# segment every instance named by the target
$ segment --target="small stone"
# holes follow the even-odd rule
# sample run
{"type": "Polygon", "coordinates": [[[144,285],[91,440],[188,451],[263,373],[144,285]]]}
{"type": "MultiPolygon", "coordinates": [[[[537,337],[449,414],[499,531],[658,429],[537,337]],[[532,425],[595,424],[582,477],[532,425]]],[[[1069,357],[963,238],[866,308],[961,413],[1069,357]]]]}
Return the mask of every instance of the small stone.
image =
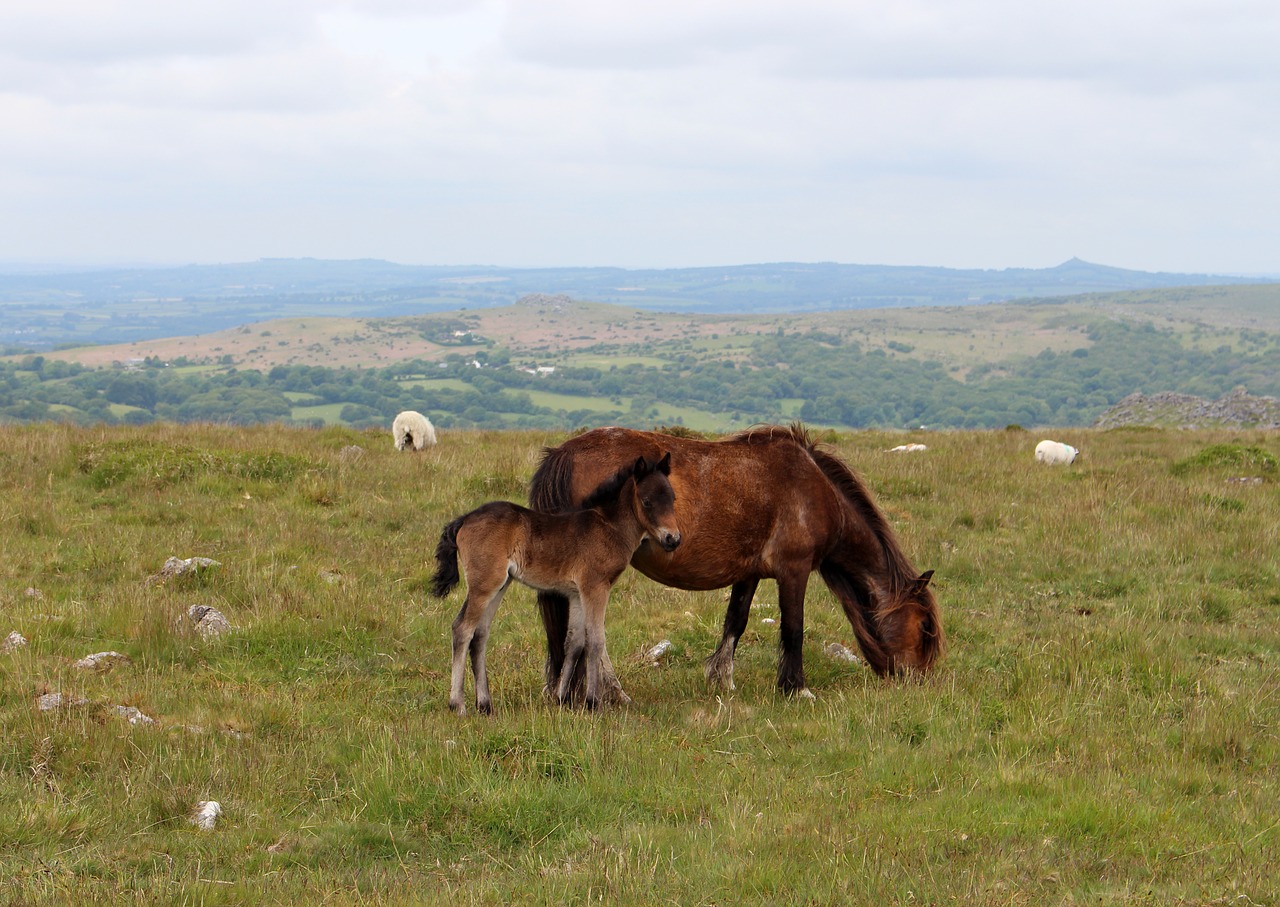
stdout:
{"type": "Polygon", "coordinates": [[[198,802],[190,821],[202,830],[212,830],[218,818],[223,812],[219,802],[210,800],[198,802]]]}
{"type": "Polygon", "coordinates": [[[69,697],[57,691],[39,696],[37,700],[37,706],[40,711],[49,711],[86,705],[89,700],[79,697],[69,697]]]}
{"type": "Polygon", "coordinates": [[[833,642],[826,646],[825,653],[830,657],[837,660],[855,663],[861,662],[859,656],[843,645],[837,642],[833,642]]]}
{"type": "Polygon", "coordinates": [[[13,652],[20,648],[24,647],[29,643],[23,635],[15,630],[10,633],[0,645],[0,654],[8,654],[13,652]]]}
{"type": "Polygon", "coordinates": [[[160,572],[149,577],[147,581],[148,585],[162,582],[170,578],[195,573],[215,567],[221,566],[220,562],[206,557],[191,557],[184,559],[174,556],[170,556],[161,568],[160,572]]]}
{"type": "Polygon", "coordinates": [[[39,590],[33,587],[27,587],[24,593],[25,596],[36,600],[42,600],[44,597],[43,593],[39,590]]]}
{"type": "Polygon", "coordinates": [[[669,639],[663,639],[644,653],[644,659],[648,661],[656,663],[670,650],[673,644],[669,639]]]}
{"type": "Polygon", "coordinates": [[[86,656],[75,662],[73,666],[82,670],[90,670],[98,672],[105,672],[111,670],[117,663],[126,663],[130,660],[125,654],[114,651],[105,651],[86,656]]]}
{"type": "Polygon", "coordinates": [[[187,616],[197,633],[206,641],[217,637],[231,630],[232,626],[224,614],[216,609],[206,605],[193,605],[188,610],[187,616]]]}
{"type": "Polygon", "coordinates": [[[115,712],[121,717],[125,719],[132,725],[137,726],[141,725],[146,726],[156,724],[155,720],[143,713],[135,707],[115,706],[115,712]]]}

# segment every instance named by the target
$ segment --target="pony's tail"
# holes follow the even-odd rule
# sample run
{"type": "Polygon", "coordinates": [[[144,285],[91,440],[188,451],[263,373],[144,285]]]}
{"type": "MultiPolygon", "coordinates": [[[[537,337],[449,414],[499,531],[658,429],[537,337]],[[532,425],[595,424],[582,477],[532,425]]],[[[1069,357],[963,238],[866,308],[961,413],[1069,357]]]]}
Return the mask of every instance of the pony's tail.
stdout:
{"type": "Polygon", "coordinates": [[[443,598],[458,585],[459,581],[457,534],[466,517],[460,517],[445,526],[438,543],[435,554],[437,568],[431,584],[431,593],[437,597],[443,598]]]}
{"type": "Polygon", "coordinates": [[[546,447],[543,451],[542,459],[530,482],[528,500],[531,509],[542,513],[557,513],[577,509],[571,495],[573,456],[562,449],[546,447]]]}
{"type": "Polygon", "coordinates": [[[833,559],[829,558],[820,563],[819,572],[825,583],[840,602],[853,629],[859,648],[868,664],[877,675],[884,677],[890,672],[891,659],[869,621],[874,619],[869,614],[871,604],[865,603],[847,571],[833,559]]]}
{"type": "MultiPolygon", "coordinates": [[[[558,513],[576,509],[571,494],[573,455],[562,448],[547,448],[543,450],[542,460],[530,481],[528,503],[532,510],[545,513],[558,513]]],[[[558,592],[538,591],[537,602],[546,637],[547,655],[544,667],[544,677],[547,691],[553,692],[559,681],[559,677],[565,658],[565,643],[568,630],[569,603],[567,597],[558,592]]],[[[585,660],[579,660],[577,674],[583,668],[585,660]]]]}

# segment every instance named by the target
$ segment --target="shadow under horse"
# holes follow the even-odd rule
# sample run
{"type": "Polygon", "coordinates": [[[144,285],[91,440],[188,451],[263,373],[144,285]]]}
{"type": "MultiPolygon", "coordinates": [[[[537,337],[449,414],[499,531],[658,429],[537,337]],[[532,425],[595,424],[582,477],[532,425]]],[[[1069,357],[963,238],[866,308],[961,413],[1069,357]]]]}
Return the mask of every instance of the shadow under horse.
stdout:
{"type": "MultiPolygon", "coordinates": [[[[672,461],[671,481],[683,543],[672,552],[645,541],[632,555],[631,565],[661,584],[690,591],[732,587],[719,646],[706,662],[706,678],[732,690],[734,651],[747,625],[752,599],[761,578],[777,582],[780,613],[780,654],[776,684],[785,693],[806,692],[802,653],[805,595],[809,575],[816,569],[843,607],[865,661],[880,676],[931,669],[946,645],[938,607],[928,583],[933,572],[917,573],[901,549],[890,526],[864,483],[843,461],[814,442],[803,426],[759,426],[721,440],[707,441],[614,427],[591,430],[546,450],[531,483],[529,501],[534,510],[551,513],[571,511],[618,465],[669,451],[672,461]]],[[[546,590],[537,595],[547,641],[546,682],[548,691],[578,688],[580,676],[563,677],[570,605],[564,596],[546,590]]],[[[613,697],[626,698],[606,654],[602,679],[613,697]]]]}

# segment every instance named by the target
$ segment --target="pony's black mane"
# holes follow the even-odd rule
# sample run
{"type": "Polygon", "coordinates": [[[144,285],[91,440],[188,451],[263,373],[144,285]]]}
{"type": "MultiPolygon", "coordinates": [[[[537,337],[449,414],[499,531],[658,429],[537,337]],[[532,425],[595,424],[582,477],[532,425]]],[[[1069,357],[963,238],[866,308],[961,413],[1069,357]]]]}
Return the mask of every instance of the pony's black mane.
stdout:
{"type": "Polygon", "coordinates": [[[611,503],[616,500],[626,482],[634,476],[636,470],[634,463],[619,470],[615,475],[601,483],[597,488],[587,495],[579,506],[579,510],[588,510],[611,503]]]}
{"type": "Polygon", "coordinates": [[[879,543],[890,579],[891,592],[897,594],[915,580],[915,572],[910,566],[886,518],[875,502],[870,491],[862,481],[842,460],[815,441],[806,427],[797,421],[788,427],[772,425],[758,426],[747,429],[735,436],[749,442],[763,442],[779,436],[789,438],[806,450],[841,495],[868,526],[879,543]]]}

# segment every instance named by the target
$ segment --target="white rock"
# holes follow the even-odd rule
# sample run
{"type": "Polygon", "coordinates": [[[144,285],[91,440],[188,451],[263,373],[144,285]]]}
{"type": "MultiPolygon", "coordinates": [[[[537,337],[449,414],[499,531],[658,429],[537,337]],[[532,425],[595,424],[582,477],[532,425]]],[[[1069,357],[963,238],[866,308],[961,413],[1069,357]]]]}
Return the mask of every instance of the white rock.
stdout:
{"type": "Polygon", "coordinates": [[[121,717],[129,721],[131,725],[140,726],[155,725],[155,720],[146,715],[135,707],[115,706],[115,712],[121,717]]]}
{"type": "Polygon", "coordinates": [[[119,663],[126,663],[130,660],[125,654],[114,651],[105,651],[86,656],[75,662],[73,666],[79,669],[104,672],[109,670],[119,663]]]}
{"type": "Polygon", "coordinates": [[[205,557],[191,557],[183,559],[175,556],[170,556],[161,568],[160,572],[148,578],[147,583],[152,584],[162,582],[167,579],[212,568],[221,566],[221,562],[205,557]]]}
{"type": "Polygon", "coordinates": [[[0,654],[7,654],[15,651],[27,645],[28,641],[17,631],[12,631],[0,645],[0,654]]]}
{"type": "Polygon", "coordinates": [[[647,660],[653,662],[659,661],[672,647],[672,643],[669,639],[664,639],[645,652],[643,657],[647,660]]]}
{"type": "Polygon", "coordinates": [[[212,830],[218,818],[222,813],[222,808],[216,800],[198,802],[190,821],[202,830],[212,830]]]}
{"type": "Polygon", "coordinates": [[[927,446],[921,443],[907,443],[909,444],[900,445],[890,449],[889,452],[918,452],[928,450],[927,446]]]}
{"type": "Polygon", "coordinates": [[[206,605],[193,605],[188,609],[187,616],[197,633],[206,641],[218,637],[232,629],[230,622],[224,614],[216,609],[206,605]]]}
{"type": "Polygon", "coordinates": [[[37,706],[40,711],[50,711],[65,708],[82,706],[87,704],[88,700],[81,697],[70,697],[58,692],[53,692],[37,697],[37,706]]]}
{"type": "Polygon", "coordinates": [[[856,663],[860,662],[859,656],[843,645],[837,642],[833,642],[826,646],[825,653],[833,659],[856,663]]]}

